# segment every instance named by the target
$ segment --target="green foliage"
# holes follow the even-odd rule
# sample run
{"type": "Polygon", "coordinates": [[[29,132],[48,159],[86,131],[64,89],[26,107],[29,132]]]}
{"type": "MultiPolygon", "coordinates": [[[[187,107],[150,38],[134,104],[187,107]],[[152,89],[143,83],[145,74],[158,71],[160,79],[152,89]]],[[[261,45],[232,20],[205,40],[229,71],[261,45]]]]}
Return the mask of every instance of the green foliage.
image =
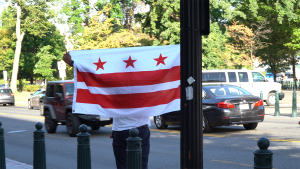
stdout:
{"type": "Polygon", "coordinates": [[[203,68],[208,69],[215,69],[224,68],[225,62],[224,64],[225,58],[225,53],[228,52],[224,44],[226,44],[227,40],[228,37],[222,31],[217,23],[212,23],[210,26],[211,32],[208,36],[204,36],[202,40],[202,62],[203,68]]]}
{"type": "Polygon", "coordinates": [[[48,51],[50,51],[52,47],[50,46],[44,46],[37,54],[36,56],[40,58],[38,62],[35,65],[34,73],[36,74],[40,74],[48,80],[51,79],[53,79],[53,71],[55,71],[55,69],[52,69],[52,63],[54,59],[56,59],[55,55],[52,54],[48,51]]]}
{"type": "Polygon", "coordinates": [[[34,92],[37,90],[42,88],[42,86],[38,85],[24,85],[23,87],[23,91],[34,92]]]}
{"type": "Polygon", "coordinates": [[[180,0],[145,0],[145,3],[150,6],[150,11],[146,13],[143,13],[137,16],[137,21],[142,22],[143,32],[148,34],[151,36],[155,37],[154,45],[171,44],[179,44],[180,42],[180,0]]]}
{"type": "Polygon", "coordinates": [[[112,5],[106,5],[102,11],[98,11],[96,15],[93,15],[89,23],[89,26],[86,26],[83,35],[81,39],[79,39],[77,48],[81,50],[93,49],[110,48],[115,48],[135,46],[139,46],[152,45],[152,39],[148,35],[141,33],[141,30],[137,27],[133,27],[133,30],[121,29],[119,30],[114,27],[115,23],[119,24],[118,20],[111,18],[107,18],[103,21],[99,20],[99,17],[103,15],[106,11],[110,11],[112,5]]]}
{"type": "Polygon", "coordinates": [[[11,71],[10,71],[12,67],[13,63],[14,53],[14,49],[15,43],[12,39],[12,37],[8,30],[2,27],[0,27],[0,70],[8,70],[8,77],[11,77],[11,71]]]}

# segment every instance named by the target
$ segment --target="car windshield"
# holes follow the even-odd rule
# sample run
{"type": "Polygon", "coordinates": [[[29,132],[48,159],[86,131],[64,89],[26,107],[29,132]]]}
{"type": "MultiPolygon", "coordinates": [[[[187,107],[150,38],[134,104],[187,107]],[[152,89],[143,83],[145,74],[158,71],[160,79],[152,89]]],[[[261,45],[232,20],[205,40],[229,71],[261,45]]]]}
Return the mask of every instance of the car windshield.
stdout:
{"type": "Polygon", "coordinates": [[[203,85],[203,89],[204,88],[212,94],[218,97],[236,96],[252,95],[251,93],[241,88],[233,86],[206,86],[204,87],[203,85]]]}
{"type": "Polygon", "coordinates": [[[67,83],[66,85],[65,83],[66,95],[66,96],[70,96],[73,95],[74,91],[74,83],[67,83]]]}
{"type": "Polygon", "coordinates": [[[0,93],[11,93],[11,90],[9,89],[0,89],[0,93]]]}

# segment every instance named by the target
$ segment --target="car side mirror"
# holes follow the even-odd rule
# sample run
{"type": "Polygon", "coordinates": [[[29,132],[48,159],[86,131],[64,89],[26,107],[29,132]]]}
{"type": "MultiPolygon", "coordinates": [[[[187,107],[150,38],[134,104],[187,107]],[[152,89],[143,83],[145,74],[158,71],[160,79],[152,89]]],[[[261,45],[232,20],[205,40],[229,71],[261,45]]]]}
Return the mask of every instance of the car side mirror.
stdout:
{"type": "Polygon", "coordinates": [[[29,95],[33,96],[35,94],[32,93],[29,95]]]}
{"type": "Polygon", "coordinates": [[[56,97],[61,101],[65,101],[64,100],[62,93],[56,93],[56,97]]]}

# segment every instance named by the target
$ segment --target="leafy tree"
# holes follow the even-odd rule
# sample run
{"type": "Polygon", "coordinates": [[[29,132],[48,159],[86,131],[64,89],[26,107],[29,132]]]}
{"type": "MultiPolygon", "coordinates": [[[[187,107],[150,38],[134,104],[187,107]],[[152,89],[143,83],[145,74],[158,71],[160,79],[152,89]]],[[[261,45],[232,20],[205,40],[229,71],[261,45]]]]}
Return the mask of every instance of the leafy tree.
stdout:
{"type": "Polygon", "coordinates": [[[150,11],[146,13],[142,13],[138,15],[137,16],[137,21],[141,23],[143,28],[143,32],[148,34],[151,36],[155,37],[154,45],[169,44],[179,44],[180,42],[180,0],[145,0],[145,4],[149,5],[150,7],[150,11]]]}
{"type": "Polygon", "coordinates": [[[6,70],[8,71],[7,75],[8,79],[11,79],[12,68],[13,62],[14,49],[15,43],[12,39],[12,37],[8,30],[3,27],[0,26],[0,70],[6,70]]]}
{"type": "Polygon", "coordinates": [[[218,23],[214,23],[210,24],[210,29],[211,31],[209,35],[203,37],[202,40],[202,64],[204,69],[220,69],[226,68],[225,63],[226,58],[228,51],[224,44],[226,44],[228,37],[227,35],[223,33],[218,23]]]}
{"type": "Polygon", "coordinates": [[[16,24],[9,23],[12,18],[2,18],[2,23],[11,30],[16,30],[16,45],[12,76],[11,89],[16,92],[16,87],[17,78],[19,67],[19,63],[23,39],[26,34],[30,34],[42,37],[48,32],[49,28],[45,26],[45,22],[48,22],[49,17],[51,17],[49,10],[49,7],[46,1],[34,0],[11,0],[7,11],[12,12],[17,15],[15,18],[16,24]]]}
{"type": "MultiPolygon", "coordinates": [[[[276,72],[284,72],[289,67],[288,58],[294,53],[287,47],[283,45],[290,42],[293,30],[293,28],[289,25],[294,22],[298,17],[296,13],[298,7],[299,9],[299,0],[288,0],[284,1],[278,0],[260,1],[252,0],[244,0],[238,7],[239,10],[246,14],[247,19],[236,17],[236,19],[242,21],[242,23],[248,26],[254,23],[258,24],[266,20],[269,24],[265,25],[267,30],[269,28],[273,30],[267,35],[268,39],[263,40],[269,44],[267,47],[257,50],[257,55],[262,59],[263,65],[268,65],[274,75],[274,81],[276,81],[276,72]]],[[[253,28],[255,32],[258,28],[253,28]]]]}
{"type": "Polygon", "coordinates": [[[44,78],[45,76],[45,81],[49,80],[53,80],[53,72],[57,69],[53,69],[52,66],[53,61],[56,59],[56,56],[50,53],[50,51],[52,47],[48,45],[41,48],[41,49],[36,55],[39,59],[39,60],[35,65],[34,73],[37,74],[41,74],[44,78]]]}
{"type": "Polygon", "coordinates": [[[117,19],[111,18],[107,18],[103,21],[98,18],[103,15],[104,11],[106,13],[111,10],[111,5],[106,5],[102,11],[98,11],[96,15],[93,15],[89,23],[89,26],[86,26],[82,37],[78,42],[77,48],[82,50],[83,49],[90,49],[113,48],[126,47],[133,46],[137,46],[152,45],[152,39],[148,35],[141,33],[138,27],[132,27],[135,28],[131,30],[123,29],[119,30],[114,27],[115,23],[119,23],[117,19]]]}
{"type": "Polygon", "coordinates": [[[228,26],[228,32],[230,40],[228,44],[225,45],[230,49],[231,53],[227,61],[228,65],[231,65],[237,67],[245,66],[249,68],[252,68],[252,64],[254,60],[250,55],[249,51],[251,46],[252,38],[254,35],[252,30],[246,26],[242,24],[238,24],[238,22],[233,22],[233,24],[228,26]]]}

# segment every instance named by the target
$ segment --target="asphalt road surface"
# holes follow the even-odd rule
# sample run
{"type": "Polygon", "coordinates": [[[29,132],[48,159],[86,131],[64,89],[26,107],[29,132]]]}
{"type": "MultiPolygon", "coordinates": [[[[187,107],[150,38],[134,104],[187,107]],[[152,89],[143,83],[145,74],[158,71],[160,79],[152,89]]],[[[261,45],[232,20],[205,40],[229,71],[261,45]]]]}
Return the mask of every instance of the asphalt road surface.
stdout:
{"type": "MultiPolygon", "coordinates": [[[[204,134],[203,145],[203,160],[205,169],[248,169],[253,168],[254,151],[258,149],[257,144],[257,140],[262,137],[266,137],[270,139],[271,144],[269,149],[273,151],[273,166],[277,169],[294,169],[299,168],[300,162],[300,136],[299,131],[300,127],[299,123],[300,117],[292,118],[286,116],[274,117],[271,115],[265,115],[265,121],[259,124],[256,130],[246,130],[241,126],[219,127],[214,128],[211,134],[204,134]]],[[[33,132],[37,122],[44,122],[44,117],[39,115],[39,110],[29,110],[25,107],[21,107],[17,106],[13,107],[0,105],[0,120],[5,131],[5,148],[6,158],[30,165],[33,165],[33,132]]],[[[152,119],[150,146],[149,169],[180,169],[180,127],[170,127],[165,130],[157,130],[152,119]]],[[[56,134],[45,134],[46,154],[47,169],[73,169],[77,168],[77,137],[68,137],[65,126],[58,126],[56,134]]],[[[116,169],[112,147],[112,141],[109,137],[111,133],[111,126],[106,126],[97,131],[88,130],[91,135],[90,140],[92,168],[97,169],[116,169]]]]}

